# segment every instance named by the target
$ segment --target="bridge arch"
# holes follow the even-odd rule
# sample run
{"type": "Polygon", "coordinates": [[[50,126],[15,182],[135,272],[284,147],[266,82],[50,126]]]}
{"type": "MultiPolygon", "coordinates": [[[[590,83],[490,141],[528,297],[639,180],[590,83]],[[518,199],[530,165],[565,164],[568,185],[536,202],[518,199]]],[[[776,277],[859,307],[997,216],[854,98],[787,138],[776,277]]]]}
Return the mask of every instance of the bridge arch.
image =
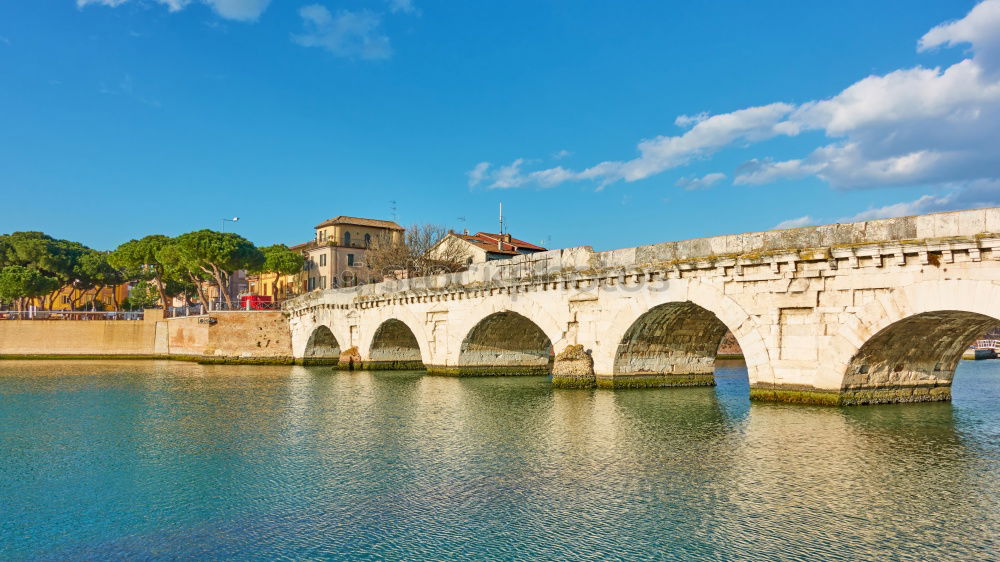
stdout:
{"type": "Polygon", "coordinates": [[[405,322],[395,318],[389,318],[380,324],[373,334],[369,348],[367,365],[376,369],[423,369],[424,365],[419,341],[414,332],[405,322]]]}
{"type": "Polygon", "coordinates": [[[329,327],[321,324],[315,327],[310,334],[306,344],[302,360],[303,364],[336,364],[339,360],[342,349],[337,339],[329,327]]]}
{"type": "Polygon", "coordinates": [[[466,334],[461,343],[456,374],[473,375],[544,375],[550,373],[554,356],[552,337],[534,321],[521,313],[510,310],[501,310],[492,313],[479,320],[466,334]]]}
{"type": "Polygon", "coordinates": [[[847,404],[949,400],[951,385],[957,365],[969,344],[989,330],[1000,326],[1000,287],[989,281],[962,280],[921,281],[903,288],[891,290],[867,303],[862,310],[843,324],[832,347],[836,352],[818,378],[829,386],[840,389],[840,403],[847,404]]]}
{"type": "Polygon", "coordinates": [[[719,345],[727,330],[732,332],[743,352],[751,385],[773,378],[769,351],[757,322],[736,302],[714,286],[696,281],[686,282],[671,281],[665,287],[651,290],[621,302],[613,309],[614,319],[607,331],[608,343],[600,353],[594,352],[598,386],[667,386],[713,384],[714,363],[719,345]]]}
{"type": "Polygon", "coordinates": [[[643,313],[632,324],[618,342],[613,369],[613,386],[689,386],[714,384],[714,367],[716,353],[723,337],[728,330],[727,326],[710,311],[690,301],[662,303],[643,313]]]}

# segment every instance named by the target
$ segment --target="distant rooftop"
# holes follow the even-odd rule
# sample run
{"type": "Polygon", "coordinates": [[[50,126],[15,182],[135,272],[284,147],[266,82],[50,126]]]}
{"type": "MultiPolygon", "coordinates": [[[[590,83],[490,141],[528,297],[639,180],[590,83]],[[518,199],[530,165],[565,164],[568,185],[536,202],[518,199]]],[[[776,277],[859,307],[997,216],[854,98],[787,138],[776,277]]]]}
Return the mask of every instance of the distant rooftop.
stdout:
{"type": "Polygon", "coordinates": [[[338,217],[330,219],[316,226],[317,229],[328,226],[337,225],[350,225],[389,229],[389,230],[404,231],[405,229],[396,223],[391,221],[353,217],[339,216],[338,217]]]}
{"type": "Polygon", "coordinates": [[[512,237],[508,234],[503,235],[479,232],[474,235],[459,234],[455,233],[455,236],[491,253],[500,254],[517,255],[524,252],[530,252],[528,253],[546,251],[546,249],[512,237]]]}

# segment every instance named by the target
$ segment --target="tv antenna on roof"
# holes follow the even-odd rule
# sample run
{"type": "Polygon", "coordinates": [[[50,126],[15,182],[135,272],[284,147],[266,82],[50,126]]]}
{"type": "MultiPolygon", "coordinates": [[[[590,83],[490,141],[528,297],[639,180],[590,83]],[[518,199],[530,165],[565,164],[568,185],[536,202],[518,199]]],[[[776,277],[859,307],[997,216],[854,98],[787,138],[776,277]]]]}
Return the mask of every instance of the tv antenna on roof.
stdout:
{"type": "Polygon", "coordinates": [[[393,221],[394,221],[398,220],[397,209],[397,201],[395,200],[391,200],[390,202],[390,206],[391,214],[393,221]]]}

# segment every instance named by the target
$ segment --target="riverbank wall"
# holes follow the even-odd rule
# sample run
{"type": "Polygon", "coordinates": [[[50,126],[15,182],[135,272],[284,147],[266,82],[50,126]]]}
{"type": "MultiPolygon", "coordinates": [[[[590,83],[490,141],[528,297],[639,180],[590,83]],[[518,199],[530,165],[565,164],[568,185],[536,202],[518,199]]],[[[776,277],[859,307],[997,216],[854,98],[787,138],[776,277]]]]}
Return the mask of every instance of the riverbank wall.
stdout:
{"type": "Polygon", "coordinates": [[[175,359],[208,363],[283,364],[292,363],[291,342],[288,321],[280,311],[238,311],[216,312],[209,315],[164,319],[160,310],[147,310],[142,321],[107,320],[0,320],[0,359],[65,359],[69,358],[92,359],[122,359],[145,358],[175,359]]]}

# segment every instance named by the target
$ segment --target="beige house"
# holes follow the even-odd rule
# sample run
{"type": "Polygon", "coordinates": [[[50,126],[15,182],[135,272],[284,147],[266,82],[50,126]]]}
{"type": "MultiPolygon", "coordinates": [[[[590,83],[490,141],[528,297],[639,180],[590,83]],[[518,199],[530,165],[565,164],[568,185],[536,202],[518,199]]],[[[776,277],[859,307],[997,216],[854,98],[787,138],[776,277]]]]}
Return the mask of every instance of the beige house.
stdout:
{"type": "Polygon", "coordinates": [[[378,277],[365,266],[365,252],[376,240],[383,239],[394,245],[402,245],[405,231],[403,227],[391,221],[341,216],[326,221],[315,227],[315,236],[312,241],[293,247],[294,250],[302,252],[307,261],[304,278],[306,291],[353,285],[370,282],[378,277]]]}
{"type": "Polygon", "coordinates": [[[469,264],[510,258],[518,255],[529,254],[546,251],[546,249],[512,237],[510,234],[494,234],[479,232],[474,235],[456,233],[451,231],[428,251],[428,256],[437,259],[462,262],[469,264]]]}

